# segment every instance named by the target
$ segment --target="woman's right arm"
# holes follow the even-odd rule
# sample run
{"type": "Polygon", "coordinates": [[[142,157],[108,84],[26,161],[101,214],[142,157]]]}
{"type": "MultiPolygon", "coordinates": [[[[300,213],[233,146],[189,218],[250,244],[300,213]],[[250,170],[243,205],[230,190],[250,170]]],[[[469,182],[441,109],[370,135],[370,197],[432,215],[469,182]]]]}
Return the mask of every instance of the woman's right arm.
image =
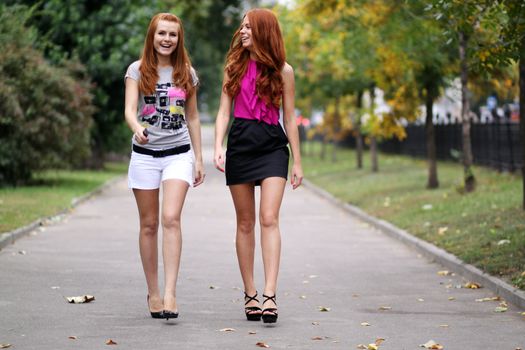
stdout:
{"type": "MultiPolygon", "coordinates": [[[[223,146],[224,139],[228,125],[229,120],[231,111],[232,99],[223,89],[221,93],[220,104],[216,119],[215,128],[215,144],[214,163],[216,168],[224,173],[225,156],[223,146]]],[[[229,78],[226,72],[223,79],[223,87],[229,78]]]]}
{"type": "Polygon", "coordinates": [[[133,131],[135,140],[140,144],[145,144],[148,142],[148,138],[144,134],[145,128],[138,122],[137,117],[137,110],[139,95],[138,82],[131,78],[126,78],[125,83],[125,119],[130,129],[133,131]]]}

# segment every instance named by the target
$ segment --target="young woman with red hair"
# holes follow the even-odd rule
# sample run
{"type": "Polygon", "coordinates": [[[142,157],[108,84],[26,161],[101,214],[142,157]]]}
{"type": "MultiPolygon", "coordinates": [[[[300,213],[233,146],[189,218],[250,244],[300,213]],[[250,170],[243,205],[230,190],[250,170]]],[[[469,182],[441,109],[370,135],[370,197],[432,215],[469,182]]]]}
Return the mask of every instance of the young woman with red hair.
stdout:
{"type": "Polygon", "coordinates": [[[285,50],[282,36],[276,16],[268,9],[252,9],[246,13],[240,27],[234,34],[226,60],[220,105],[216,121],[214,161],[216,168],[226,173],[226,182],[230,189],[237,217],[236,246],[239,265],[244,285],[246,319],[258,321],[262,318],[265,323],[273,323],[277,321],[276,289],[280,258],[281,242],[279,223],[279,213],[288,174],[289,152],[287,144],[290,143],[293,159],[291,174],[291,185],[294,190],[301,184],[303,176],[299,146],[298,130],[295,119],[294,94],[294,73],[292,68],[285,60],[285,50]],[[260,199],[259,216],[262,252],[265,276],[265,283],[261,310],[254,282],[255,218],[255,186],[260,186],[260,199]],[[223,143],[233,105],[234,120],[228,134],[227,151],[224,155],[223,143]],[[283,113],[284,132],[279,122],[279,110],[282,102],[283,113]]]}
{"type": "Polygon", "coordinates": [[[148,307],[153,318],[177,318],[176,287],[179,268],[182,242],[180,220],[182,208],[188,188],[202,184],[205,177],[202,159],[200,124],[197,106],[196,90],[198,79],[185,48],[182,22],[177,16],[167,13],[159,13],[152,18],[147,31],[141,58],[129,66],[125,76],[125,120],[133,132],[132,151],[128,175],[128,184],[133,190],[139,212],[140,224],[139,243],[140,253],[148,290],[148,307]],[[159,189],[162,182],[163,198],[161,205],[161,223],[163,232],[162,247],[165,285],[162,297],[158,283],[158,258],[157,237],[159,222],[159,189]]]}

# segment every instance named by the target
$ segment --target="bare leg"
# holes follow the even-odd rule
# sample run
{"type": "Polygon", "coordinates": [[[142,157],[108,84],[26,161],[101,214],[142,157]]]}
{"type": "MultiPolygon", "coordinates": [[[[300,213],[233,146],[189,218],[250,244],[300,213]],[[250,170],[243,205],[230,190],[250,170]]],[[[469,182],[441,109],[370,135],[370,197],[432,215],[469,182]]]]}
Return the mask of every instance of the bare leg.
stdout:
{"type": "MultiPolygon", "coordinates": [[[[252,296],[257,292],[254,283],[254,261],[255,239],[254,227],[255,225],[255,207],[254,184],[250,183],[248,184],[241,184],[229,186],[235,207],[237,223],[236,238],[236,247],[238,262],[244,286],[244,290],[247,295],[252,296]]],[[[253,300],[245,306],[260,306],[253,300]]]]}
{"type": "Polygon", "coordinates": [[[158,249],[157,245],[159,214],[159,205],[158,201],[159,189],[147,190],[133,189],[139,212],[140,223],[139,244],[139,248],[143,267],[147,284],[149,299],[150,311],[155,312],[163,311],[163,305],[158,285],[158,249]]]}
{"type": "MultiPolygon", "coordinates": [[[[281,239],[279,227],[279,213],[286,183],[286,179],[279,177],[271,177],[263,180],[261,184],[261,197],[259,218],[261,227],[261,244],[264,268],[265,272],[265,283],[264,294],[270,296],[275,295],[277,286],[277,280],[279,269],[281,245],[281,239]]],[[[273,308],[277,306],[270,300],[263,305],[263,308],[273,308]]]]}
{"type": "Polygon", "coordinates": [[[181,213],[183,205],[189,185],[185,181],[176,179],[164,180],[163,183],[162,218],[163,240],[163,255],[165,282],[164,303],[164,310],[177,311],[176,294],[176,286],[179,269],[182,243],[181,226],[181,213]]]}

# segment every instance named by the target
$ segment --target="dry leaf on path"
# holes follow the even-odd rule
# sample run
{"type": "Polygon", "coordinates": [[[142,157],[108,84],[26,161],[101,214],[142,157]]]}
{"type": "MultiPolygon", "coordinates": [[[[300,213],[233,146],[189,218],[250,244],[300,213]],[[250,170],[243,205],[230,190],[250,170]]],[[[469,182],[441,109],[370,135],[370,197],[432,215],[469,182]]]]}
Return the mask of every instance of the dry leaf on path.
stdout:
{"type": "Polygon", "coordinates": [[[111,339],[109,339],[104,343],[107,345],[117,345],[117,343],[111,339]]]}
{"type": "Polygon", "coordinates": [[[423,347],[427,349],[440,350],[444,349],[445,348],[441,345],[437,343],[433,340],[429,340],[427,343],[419,345],[421,346],[419,347],[423,347]]]}
{"type": "Polygon", "coordinates": [[[331,309],[332,308],[321,306],[319,306],[318,309],[320,312],[329,312],[331,309]]]}
{"type": "Polygon", "coordinates": [[[363,322],[359,325],[364,326],[370,326],[372,325],[367,322],[363,322]]]}
{"type": "Polygon", "coordinates": [[[11,344],[0,344],[0,349],[3,349],[8,348],[12,346],[11,344]]]}
{"type": "Polygon", "coordinates": [[[83,296],[67,297],[66,298],[69,303],[80,304],[84,303],[88,303],[95,300],[95,297],[91,295],[81,295],[83,296]]]}
{"type": "Polygon", "coordinates": [[[447,324],[442,324],[438,326],[444,328],[446,328],[450,326],[447,324]]]}
{"type": "Polygon", "coordinates": [[[270,348],[270,345],[267,344],[263,342],[258,342],[257,341],[256,346],[264,348],[270,348]]]}
{"type": "Polygon", "coordinates": [[[441,276],[447,276],[453,274],[450,271],[446,270],[440,270],[442,271],[438,271],[437,274],[441,276]]]}
{"type": "Polygon", "coordinates": [[[499,301],[500,299],[501,298],[497,296],[495,297],[487,297],[483,298],[475,299],[476,302],[480,302],[495,301],[499,301]]]}
{"type": "Polygon", "coordinates": [[[76,337],[78,336],[69,336],[68,339],[75,340],[79,339],[76,337]]]}
{"type": "Polygon", "coordinates": [[[377,344],[373,343],[369,344],[368,345],[366,348],[366,349],[371,350],[378,350],[378,348],[379,348],[377,344]]]}
{"type": "Polygon", "coordinates": [[[472,289],[477,289],[482,288],[481,284],[474,282],[467,282],[464,286],[465,288],[472,289]]]}
{"type": "Polygon", "coordinates": [[[494,311],[494,312],[498,312],[500,313],[505,312],[509,309],[507,307],[503,306],[499,306],[495,308],[494,311]]]}
{"type": "Polygon", "coordinates": [[[249,331],[248,334],[253,335],[258,333],[255,331],[249,331]]]}
{"type": "Polygon", "coordinates": [[[448,297],[448,300],[451,301],[455,300],[457,298],[453,297],[448,297]]]}
{"type": "Polygon", "coordinates": [[[237,331],[233,328],[224,328],[219,330],[221,332],[232,332],[237,331]]]}
{"type": "Polygon", "coordinates": [[[375,344],[378,346],[382,344],[385,340],[384,338],[378,338],[375,340],[375,344]]]}
{"type": "Polygon", "coordinates": [[[357,347],[357,349],[364,350],[368,349],[367,348],[367,346],[363,344],[358,344],[357,347]]]}
{"type": "Polygon", "coordinates": [[[311,325],[319,325],[319,322],[315,321],[311,323],[313,324],[311,325]]]}
{"type": "Polygon", "coordinates": [[[390,310],[393,308],[389,306],[380,306],[379,309],[380,310],[384,311],[389,310],[390,310]]]}
{"type": "Polygon", "coordinates": [[[314,336],[316,337],[312,337],[311,340],[324,340],[325,338],[326,337],[318,336],[314,336]]]}

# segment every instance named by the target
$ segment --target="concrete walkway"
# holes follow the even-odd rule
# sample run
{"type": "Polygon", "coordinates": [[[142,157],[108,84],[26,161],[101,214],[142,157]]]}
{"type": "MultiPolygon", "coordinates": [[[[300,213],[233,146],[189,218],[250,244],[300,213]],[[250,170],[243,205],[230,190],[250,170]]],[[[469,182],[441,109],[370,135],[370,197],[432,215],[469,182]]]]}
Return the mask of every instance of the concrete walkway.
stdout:
{"type": "MultiPolygon", "coordinates": [[[[283,250],[278,294],[279,320],[275,326],[246,321],[243,313],[242,286],[236,260],[234,240],[235,224],[234,210],[223,176],[212,168],[212,130],[204,128],[208,179],[204,185],[189,191],[183,215],[183,253],[178,289],[179,319],[168,321],[150,319],[146,304],[146,288],[138,252],[138,218],[134,199],[124,180],[78,207],[61,222],[20,240],[0,251],[0,344],[12,344],[12,349],[107,349],[106,340],[113,339],[116,349],[255,349],[259,341],[276,349],[357,349],[359,344],[369,345],[379,338],[385,339],[378,349],[423,349],[419,346],[432,339],[447,349],[468,349],[513,350],[525,347],[525,318],[519,309],[510,304],[507,312],[495,312],[498,301],[477,302],[476,299],[494,296],[489,290],[458,288],[467,281],[458,276],[441,276],[436,273],[444,268],[424,259],[411,249],[379,232],[304,188],[293,191],[287,189],[281,215],[283,250]],[[68,304],[63,297],[92,294],[97,300],[88,304],[68,304]],[[220,331],[231,327],[235,331],[220,331]]],[[[263,270],[258,246],[256,265],[257,287],[263,289],[263,270]]]]}

